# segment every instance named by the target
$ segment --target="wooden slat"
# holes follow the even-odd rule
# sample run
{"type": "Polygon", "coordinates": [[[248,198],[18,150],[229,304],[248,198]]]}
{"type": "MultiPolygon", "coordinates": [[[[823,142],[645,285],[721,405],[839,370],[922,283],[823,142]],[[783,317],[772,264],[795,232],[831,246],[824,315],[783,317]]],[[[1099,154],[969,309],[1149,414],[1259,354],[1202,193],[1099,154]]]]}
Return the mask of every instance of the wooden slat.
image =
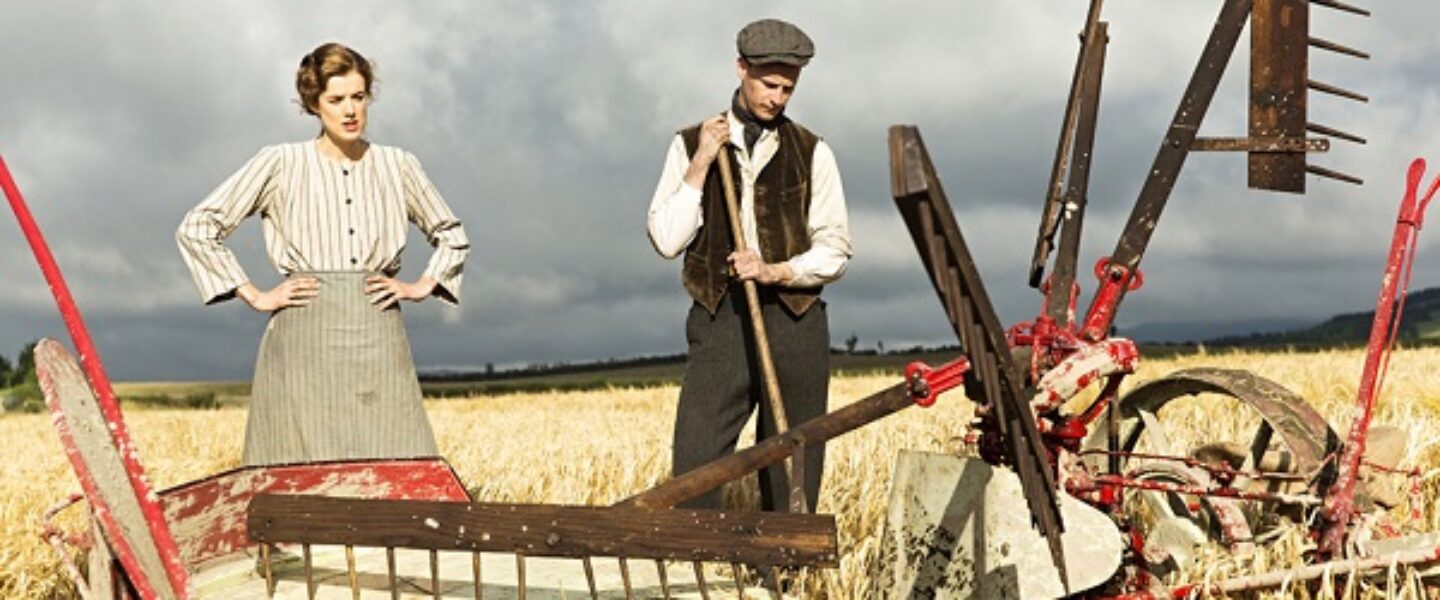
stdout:
{"type": "Polygon", "coordinates": [[[252,541],[266,543],[293,543],[515,553],[530,556],[573,557],[602,556],[695,561],[735,562],[772,565],[838,567],[835,519],[830,515],[775,513],[747,513],[700,510],[524,505],[365,499],[269,494],[257,496],[249,505],[247,524],[252,541]]]}

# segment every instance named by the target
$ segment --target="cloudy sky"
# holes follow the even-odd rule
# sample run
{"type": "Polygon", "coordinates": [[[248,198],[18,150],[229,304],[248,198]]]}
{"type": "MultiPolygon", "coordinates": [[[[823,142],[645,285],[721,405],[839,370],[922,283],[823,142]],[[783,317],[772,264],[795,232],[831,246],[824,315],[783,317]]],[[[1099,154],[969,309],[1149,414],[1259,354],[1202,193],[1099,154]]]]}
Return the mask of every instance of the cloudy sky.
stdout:
{"type": "MultiPolygon", "coordinates": [[[[817,42],[818,56],[804,74],[789,114],[824,135],[836,151],[846,188],[856,255],[844,280],[828,289],[834,338],[857,334],[862,346],[947,342],[951,336],[889,195],[886,129],[896,123],[919,124],[1004,321],[1030,318],[1041,300],[1023,281],[1086,6],[1083,0],[876,2],[855,0],[707,3],[654,0],[455,2],[16,2],[0,10],[0,148],[61,263],[113,375],[120,379],[248,378],[264,319],[238,302],[203,308],[172,238],[181,215],[264,145],[309,138],[318,126],[291,101],[297,59],[319,43],[338,39],[375,60],[380,81],[369,137],[414,152],[466,226],[474,244],[460,309],[431,302],[405,308],[418,364],[423,368],[583,360],[681,351],[687,299],[678,282],[678,263],[659,259],[644,236],[644,216],[668,141],[676,129],[723,108],[733,87],[734,33],[750,19],[779,16],[800,23],[817,42]]],[[[1314,179],[1304,197],[1247,191],[1240,154],[1193,154],[1146,257],[1147,288],[1128,297],[1118,323],[1315,318],[1372,304],[1408,160],[1418,155],[1440,160],[1440,37],[1432,34],[1440,6],[1430,1],[1370,0],[1371,20],[1314,9],[1312,34],[1371,51],[1371,63],[1327,55],[1312,60],[1311,77],[1366,92],[1370,105],[1325,97],[1311,101],[1311,120],[1363,134],[1369,146],[1342,144],[1314,162],[1363,177],[1365,187],[1314,179]]],[[[1106,5],[1111,37],[1085,244],[1084,264],[1111,250],[1220,5],[1211,0],[1113,0],[1106,5]]],[[[65,335],[47,290],[12,218],[0,214],[0,353],[11,357],[30,338],[65,335]]],[[[1243,42],[1201,135],[1243,135],[1246,51],[1243,42]]],[[[279,279],[261,251],[259,222],[251,220],[230,240],[254,280],[268,287],[279,279]]],[[[1426,235],[1415,285],[1440,285],[1440,255],[1426,235]]],[[[406,277],[416,277],[429,251],[417,233],[407,254],[406,277]]]]}

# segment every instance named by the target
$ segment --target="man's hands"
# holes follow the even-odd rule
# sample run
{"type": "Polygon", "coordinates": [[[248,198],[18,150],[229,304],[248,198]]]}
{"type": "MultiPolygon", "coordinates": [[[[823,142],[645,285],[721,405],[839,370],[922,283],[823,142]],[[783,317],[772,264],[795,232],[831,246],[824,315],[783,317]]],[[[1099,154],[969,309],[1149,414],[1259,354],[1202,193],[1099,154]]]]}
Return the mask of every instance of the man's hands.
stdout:
{"type": "Polygon", "coordinates": [[[732,274],[739,280],[753,280],[760,284],[769,285],[784,285],[793,279],[794,275],[788,264],[782,263],[767,264],[754,250],[746,250],[730,254],[727,258],[732,274]]]}
{"type": "Polygon", "coordinates": [[[729,127],[726,116],[722,113],[703,122],[700,128],[698,145],[684,177],[685,182],[695,189],[702,189],[705,181],[708,169],[730,138],[729,127]]]}
{"type": "Polygon", "coordinates": [[[304,306],[318,295],[319,283],[314,278],[304,277],[297,277],[285,281],[268,291],[262,292],[252,284],[246,282],[235,291],[253,309],[260,312],[272,312],[283,308],[304,306]]]}
{"type": "Polygon", "coordinates": [[[370,298],[371,302],[382,310],[388,308],[401,300],[416,302],[423,300],[431,294],[438,282],[429,276],[423,276],[413,284],[380,275],[366,277],[366,284],[365,292],[370,298]]]}

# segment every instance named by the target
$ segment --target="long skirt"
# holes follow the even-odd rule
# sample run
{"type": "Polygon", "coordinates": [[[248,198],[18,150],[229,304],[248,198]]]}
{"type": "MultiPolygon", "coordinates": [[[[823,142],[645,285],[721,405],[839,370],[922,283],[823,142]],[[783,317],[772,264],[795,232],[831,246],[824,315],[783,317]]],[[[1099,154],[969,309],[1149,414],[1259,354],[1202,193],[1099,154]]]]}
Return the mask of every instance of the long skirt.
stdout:
{"type": "Polygon", "coordinates": [[[382,311],[372,304],[364,292],[366,272],[316,272],[290,275],[314,277],[319,283],[319,294],[307,306],[283,309],[271,314],[257,357],[242,460],[245,465],[274,464],[349,459],[438,456],[434,434],[421,402],[421,393],[398,304],[382,311]]]}

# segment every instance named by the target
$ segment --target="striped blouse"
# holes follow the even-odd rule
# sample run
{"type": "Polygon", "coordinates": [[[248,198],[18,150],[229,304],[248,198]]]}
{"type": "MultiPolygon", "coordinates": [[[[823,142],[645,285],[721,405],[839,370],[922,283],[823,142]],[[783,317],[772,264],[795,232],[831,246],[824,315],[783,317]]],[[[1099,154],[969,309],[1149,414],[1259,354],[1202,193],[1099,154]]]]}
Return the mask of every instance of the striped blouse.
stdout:
{"type": "Polygon", "coordinates": [[[434,293],[452,305],[460,301],[463,264],[470,246],[460,221],[451,212],[412,154],[398,148],[371,144],[360,161],[343,162],[321,155],[312,140],[266,147],[186,215],[177,232],[177,243],[205,304],[229,299],[249,280],[233,253],[222,243],[248,215],[260,214],[268,256],[282,274],[310,271],[378,272],[393,277],[400,271],[408,221],[417,224],[435,250],[424,273],[439,282],[434,293]]]}

